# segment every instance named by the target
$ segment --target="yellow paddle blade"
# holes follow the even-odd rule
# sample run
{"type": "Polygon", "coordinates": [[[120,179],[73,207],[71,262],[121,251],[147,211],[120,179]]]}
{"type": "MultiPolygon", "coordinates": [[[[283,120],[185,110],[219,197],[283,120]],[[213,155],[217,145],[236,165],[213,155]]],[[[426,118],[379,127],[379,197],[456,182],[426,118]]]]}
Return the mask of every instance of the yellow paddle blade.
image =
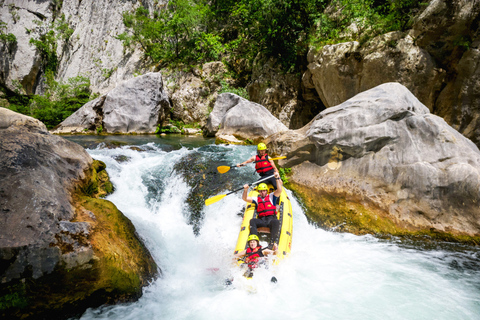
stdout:
{"type": "Polygon", "coordinates": [[[218,201],[222,199],[227,195],[225,194],[221,194],[223,195],[219,195],[206,199],[205,201],[205,205],[207,206],[218,201]]]}
{"type": "Polygon", "coordinates": [[[279,157],[273,158],[270,160],[277,160],[284,159],[287,157],[285,156],[281,156],[279,157]]]}
{"type": "Polygon", "coordinates": [[[217,167],[218,172],[222,174],[225,173],[230,170],[230,167],[228,166],[221,166],[217,167]]]}

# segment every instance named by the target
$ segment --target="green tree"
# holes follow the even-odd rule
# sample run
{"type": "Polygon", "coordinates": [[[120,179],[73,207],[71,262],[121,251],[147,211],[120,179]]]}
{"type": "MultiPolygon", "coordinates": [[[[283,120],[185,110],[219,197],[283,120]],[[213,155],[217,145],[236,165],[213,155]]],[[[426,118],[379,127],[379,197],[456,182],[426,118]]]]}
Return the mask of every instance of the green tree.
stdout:
{"type": "Polygon", "coordinates": [[[118,39],[122,40],[127,47],[137,44],[141,46],[146,56],[151,58],[153,63],[166,64],[187,63],[217,59],[222,49],[220,36],[206,32],[208,8],[205,1],[191,0],[173,0],[163,9],[151,12],[143,7],[139,7],[134,13],[124,12],[123,21],[129,32],[119,35],[118,39]]]}
{"type": "Polygon", "coordinates": [[[44,96],[34,95],[30,101],[31,115],[44,123],[49,129],[54,127],[64,120],[73,113],[90,100],[90,81],[87,77],[79,76],[69,79],[64,83],[55,81],[52,70],[46,73],[46,90],[44,96]]]}

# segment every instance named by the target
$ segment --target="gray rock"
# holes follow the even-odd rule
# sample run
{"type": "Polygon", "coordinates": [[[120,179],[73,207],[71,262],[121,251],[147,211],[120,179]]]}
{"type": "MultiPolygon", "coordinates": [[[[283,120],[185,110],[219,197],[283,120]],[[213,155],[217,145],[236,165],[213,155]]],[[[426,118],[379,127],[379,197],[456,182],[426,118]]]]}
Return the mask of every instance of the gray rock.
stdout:
{"type": "Polygon", "coordinates": [[[66,119],[56,128],[52,132],[57,134],[72,133],[77,133],[94,132],[98,128],[103,127],[103,110],[102,108],[105,101],[106,96],[104,95],[88,102],[73,114],[66,119]]]}
{"type": "Polygon", "coordinates": [[[94,100],[89,102],[61,123],[52,133],[76,133],[95,130],[101,128],[103,132],[110,133],[154,133],[158,125],[164,120],[166,111],[169,110],[169,105],[168,97],[163,87],[162,75],[159,73],[149,73],[129,80],[123,83],[107,94],[94,100]]]}
{"type": "Polygon", "coordinates": [[[429,228],[461,234],[480,235],[480,151],[473,142],[463,136],[439,117],[434,115],[403,86],[397,83],[387,83],[361,93],[341,104],[321,112],[310,124],[299,130],[275,135],[268,139],[269,149],[278,154],[288,154],[288,159],[279,161],[281,166],[294,167],[293,181],[324,193],[354,199],[361,203],[368,203],[384,212],[386,216],[399,225],[407,225],[413,228],[429,228]]]}
{"type": "Polygon", "coordinates": [[[413,38],[401,32],[392,32],[372,39],[368,46],[361,46],[356,41],[325,46],[322,50],[315,54],[311,54],[308,67],[312,77],[303,77],[304,84],[307,88],[312,82],[323,103],[328,108],[339,104],[359,93],[381,84],[394,81],[403,84],[432,111],[435,100],[435,93],[439,91],[445,74],[444,70],[438,68],[428,52],[415,45],[413,38]]]}
{"type": "Polygon", "coordinates": [[[211,110],[216,99],[218,90],[221,89],[220,79],[222,79],[227,71],[226,68],[222,62],[209,62],[201,66],[201,69],[195,69],[191,72],[176,71],[165,75],[166,88],[168,92],[172,106],[171,111],[171,117],[184,123],[196,123],[201,126],[205,125],[206,120],[209,110],[211,110]]]}
{"type": "Polygon", "coordinates": [[[34,119],[0,108],[0,249],[0,291],[3,299],[9,299],[11,291],[15,290],[15,303],[23,303],[22,307],[8,303],[2,307],[2,316],[6,319],[53,319],[69,317],[83,313],[87,307],[97,307],[103,304],[138,299],[141,295],[141,287],[148,284],[157,274],[158,269],[149,252],[139,239],[132,223],[109,201],[92,197],[106,175],[104,163],[95,162],[81,146],[49,133],[43,124],[34,119]]]}
{"type": "Polygon", "coordinates": [[[207,121],[207,135],[211,135],[217,127],[219,128],[215,136],[225,136],[232,135],[242,139],[262,140],[275,133],[289,130],[286,126],[271,114],[265,107],[242,98],[234,94],[228,93],[222,93],[218,98],[214,108],[207,121]]]}
{"type": "Polygon", "coordinates": [[[70,221],[74,216],[74,210],[70,202],[70,193],[77,182],[85,178],[85,173],[92,163],[92,159],[82,147],[60,137],[49,134],[44,125],[35,119],[15,113],[0,107],[0,210],[2,214],[2,231],[0,235],[0,255],[4,259],[13,261],[0,277],[5,281],[21,277],[29,269],[35,279],[49,272],[61,261],[61,251],[55,245],[58,241],[56,237],[68,224],[70,230],[68,238],[74,237],[80,232],[84,232],[86,226],[70,221]]]}
{"type": "Polygon", "coordinates": [[[217,133],[222,122],[223,118],[228,111],[230,109],[237,105],[241,101],[245,99],[235,94],[231,93],[223,93],[218,96],[213,109],[211,113],[209,114],[204,132],[205,132],[206,136],[213,136],[217,133]]]}
{"type": "Polygon", "coordinates": [[[435,113],[443,118],[453,127],[480,146],[480,114],[478,106],[480,102],[480,70],[479,66],[480,52],[480,45],[478,20],[480,13],[480,2],[467,0],[456,0],[452,1],[438,0],[431,2],[421,16],[417,18],[410,33],[416,40],[416,44],[424,49],[445,69],[449,76],[448,81],[439,93],[435,105],[435,113]]]}

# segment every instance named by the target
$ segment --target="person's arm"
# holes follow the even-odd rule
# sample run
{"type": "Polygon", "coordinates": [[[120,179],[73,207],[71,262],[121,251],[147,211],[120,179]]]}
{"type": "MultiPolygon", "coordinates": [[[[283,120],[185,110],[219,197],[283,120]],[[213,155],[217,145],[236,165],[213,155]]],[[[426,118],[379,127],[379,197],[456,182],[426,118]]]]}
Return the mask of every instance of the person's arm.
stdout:
{"type": "Polygon", "coordinates": [[[242,257],[246,254],[246,250],[243,250],[234,255],[236,258],[240,258],[242,257]]]}
{"type": "Polygon", "coordinates": [[[276,254],[276,251],[275,251],[268,249],[264,249],[263,248],[262,253],[266,256],[270,254],[276,254]]]}
{"type": "Polygon", "coordinates": [[[269,157],[268,155],[269,161],[274,170],[274,172],[279,173],[279,172],[273,160],[270,159],[270,155],[269,157]]]}
{"type": "Polygon", "coordinates": [[[283,184],[282,178],[281,180],[280,176],[278,172],[276,172],[274,173],[277,184],[277,188],[274,193],[274,195],[279,198],[282,192],[283,184]]]}
{"type": "Polygon", "coordinates": [[[250,185],[246,184],[244,186],[244,191],[242,195],[242,199],[247,202],[252,203],[253,201],[253,199],[252,198],[248,196],[248,192],[249,186],[250,185]]]}
{"type": "Polygon", "coordinates": [[[241,163],[239,163],[235,166],[239,167],[244,166],[248,163],[255,161],[255,156],[252,156],[252,157],[241,163]]]}

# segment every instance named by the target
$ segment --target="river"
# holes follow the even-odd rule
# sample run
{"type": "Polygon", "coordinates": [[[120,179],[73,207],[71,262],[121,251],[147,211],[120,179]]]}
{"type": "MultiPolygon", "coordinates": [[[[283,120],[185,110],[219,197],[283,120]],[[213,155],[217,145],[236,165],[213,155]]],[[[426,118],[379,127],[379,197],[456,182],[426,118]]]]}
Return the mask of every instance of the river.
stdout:
{"type": "Polygon", "coordinates": [[[324,230],[309,222],[299,202],[290,191],[294,216],[292,250],[290,255],[278,265],[268,270],[259,270],[252,280],[246,281],[232,264],[232,255],[242,218],[240,214],[245,206],[240,193],[232,194],[209,206],[194,210],[187,203],[192,187],[186,181],[188,177],[176,168],[176,164],[192,157],[209,166],[204,173],[213,177],[216,182],[228,181],[222,194],[256,180],[252,167],[233,169],[221,176],[215,173],[216,166],[234,163],[245,160],[255,152],[255,146],[215,145],[214,140],[197,137],[171,136],[162,137],[156,136],[73,136],[67,138],[84,146],[93,158],[104,161],[116,191],[107,197],[131,220],[162,271],[162,275],[143,290],[143,296],[136,302],[87,310],[80,319],[242,319],[254,317],[260,319],[448,319],[480,319],[480,249],[474,247],[434,242],[413,243],[396,239],[381,240],[371,236],[358,236],[324,230]],[[232,285],[225,285],[225,278],[234,277],[232,285]],[[269,281],[272,274],[279,280],[276,284],[269,281]]]}

